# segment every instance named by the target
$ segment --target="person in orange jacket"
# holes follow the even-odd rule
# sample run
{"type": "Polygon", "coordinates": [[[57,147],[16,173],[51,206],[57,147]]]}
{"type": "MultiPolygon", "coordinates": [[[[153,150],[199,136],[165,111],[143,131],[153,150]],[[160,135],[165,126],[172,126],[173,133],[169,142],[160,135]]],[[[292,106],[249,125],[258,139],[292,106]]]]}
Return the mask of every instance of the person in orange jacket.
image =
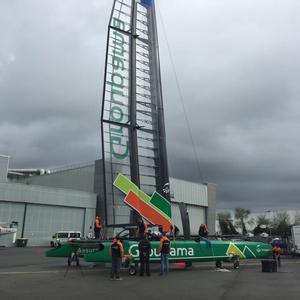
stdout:
{"type": "Polygon", "coordinates": [[[99,216],[96,216],[95,221],[94,227],[95,239],[99,239],[100,237],[102,227],[101,224],[99,216]]]}
{"type": "Polygon", "coordinates": [[[275,259],[278,264],[279,268],[281,265],[281,258],[280,256],[281,252],[281,248],[277,245],[275,244],[273,248],[272,249],[273,259],[275,259]]]}
{"type": "Polygon", "coordinates": [[[164,275],[162,274],[168,275],[169,269],[169,263],[170,245],[170,241],[167,237],[165,232],[163,232],[160,241],[159,253],[161,254],[161,270],[160,275],[164,275]]]}
{"type": "Polygon", "coordinates": [[[112,262],[110,278],[112,281],[115,277],[116,280],[122,280],[122,278],[120,278],[120,273],[121,261],[124,253],[123,246],[119,238],[116,237],[113,241],[111,245],[109,250],[110,254],[112,257],[112,262]]]}

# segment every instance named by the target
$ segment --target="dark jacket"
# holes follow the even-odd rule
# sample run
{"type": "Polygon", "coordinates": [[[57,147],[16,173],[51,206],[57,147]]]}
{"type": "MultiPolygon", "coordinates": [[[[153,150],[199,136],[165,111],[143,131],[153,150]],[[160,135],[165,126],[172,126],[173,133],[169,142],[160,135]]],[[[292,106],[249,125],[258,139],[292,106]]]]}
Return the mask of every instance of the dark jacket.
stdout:
{"type": "Polygon", "coordinates": [[[139,250],[140,257],[146,257],[150,256],[151,249],[151,245],[149,241],[146,239],[144,239],[140,241],[138,246],[139,250]]]}
{"type": "Polygon", "coordinates": [[[159,253],[163,253],[168,254],[170,253],[170,241],[166,236],[162,236],[161,241],[160,239],[160,244],[159,253]]]}
{"type": "Polygon", "coordinates": [[[139,234],[145,234],[147,230],[147,224],[142,220],[137,223],[138,229],[139,234]]]}
{"type": "Polygon", "coordinates": [[[199,236],[203,237],[207,237],[208,235],[208,230],[206,225],[205,224],[201,224],[201,225],[198,232],[199,236]]]}

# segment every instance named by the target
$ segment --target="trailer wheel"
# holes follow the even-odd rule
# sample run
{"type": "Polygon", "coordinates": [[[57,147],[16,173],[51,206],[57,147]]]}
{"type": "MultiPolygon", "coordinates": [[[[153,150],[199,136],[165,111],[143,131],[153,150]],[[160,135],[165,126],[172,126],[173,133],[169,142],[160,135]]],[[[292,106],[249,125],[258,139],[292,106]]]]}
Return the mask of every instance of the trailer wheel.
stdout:
{"type": "Polygon", "coordinates": [[[233,265],[234,269],[239,269],[240,267],[239,261],[237,260],[236,260],[233,265]]]}
{"type": "Polygon", "coordinates": [[[130,276],[132,276],[136,275],[137,271],[136,267],[134,266],[130,266],[128,271],[130,276]]]}
{"type": "Polygon", "coordinates": [[[222,261],[216,261],[216,268],[222,268],[222,261]]]}
{"type": "Polygon", "coordinates": [[[185,262],[185,267],[188,268],[192,267],[192,262],[185,262]]]}

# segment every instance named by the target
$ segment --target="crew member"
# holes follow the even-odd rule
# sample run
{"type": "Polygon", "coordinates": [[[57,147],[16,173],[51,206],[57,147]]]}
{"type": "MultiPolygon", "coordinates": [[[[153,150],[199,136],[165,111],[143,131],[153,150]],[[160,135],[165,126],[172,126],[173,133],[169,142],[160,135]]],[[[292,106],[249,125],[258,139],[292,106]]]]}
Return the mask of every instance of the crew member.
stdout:
{"type": "Polygon", "coordinates": [[[113,280],[114,278],[117,280],[122,280],[122,278],[120,278],[120,270],[122,257],[124,252],[122,243],[121,243],[120,239],[116,237],[113,241],[111,245],[109,250],[112,257],[112,262],[110,279],[113,280]]]}
{"type": "Polygon", "coordinates": [[[143,239],[147,232],[147,226],[146,222],[144,222],[141,216],[140,216],[137,223],[138,239],[141,240],[143,239]]]}
{"type": "Polygon", "coordinates": [[[173,239],[174,241],[178,235],[179,230],[177,226],[175,224],[171,224],[170,227],[170,235],[173,239]]]}
{"type": "Polygon", "coordinates": [[[206,224],[201,224],[199,228],[198,235],[199,233],[200,238],[202,237],[206,238],[208,235],[208,229],[206,224]]]}
{"type": "Polygon", "coordinates": [[[275,259],[279,267],[281,266],[281,256],[280,258],[281,252],[281,248],[277,245],[275,244],[273,248],[272,249],[273,259],[275,259]]]}
{"type": "Polygon", "coordinates": [[[146,275],[149,276],[150,276],[150,268],[149,264],[151,249],[151,245],[146,235],[144,237],[139,243],[138,248],[139,246],[140,265],[140,276],[144,276],[144,271],[146,268],[146,275]]]}
{"type": "Polygon", "coordinates": [[[159,254],[160,252],[161,256],[161,270],[160,275],[164,275],[163,274],[167,275],[169,271],[169,263],[170,245],[170,240],[166,237],[166,233],[164,231],[160,240],[159,254]]]}
{"type": "Polygon", "coordinates": [[[94,227],[95,239],[99,239],[100,237],[102,227],[101,224],[99,216],[96,216],[95,221],[94,227]]]}

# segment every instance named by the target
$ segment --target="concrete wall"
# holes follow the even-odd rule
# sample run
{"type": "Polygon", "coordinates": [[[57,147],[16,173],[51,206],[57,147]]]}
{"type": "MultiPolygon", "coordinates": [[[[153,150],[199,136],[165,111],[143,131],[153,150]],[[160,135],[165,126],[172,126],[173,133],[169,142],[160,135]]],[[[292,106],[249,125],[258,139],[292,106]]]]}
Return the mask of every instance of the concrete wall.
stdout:
{"type": "MultiPolygon", "coordinates": [[[[193,235],[197,235],[198,233],[199,228],[200,224],[206,223],[206,208],[204,207],[191,205],[187,205],[187,210],[189,215],[190,221],[190,233],[193,235]]],[[[183,229],[181,216],[178,203],[172,202],[172,220],[179,230],[179,235],[183,235],[183,229]]]]}
{"type": "Polygon", "coordinates": [[[216,228],[216,224],[215,226],[216,220],[216,188],[217,188],[216,184],[210,183],[207,184],[208,196],[208,202],[209,204],[207,208],[207,224],[209,232],[211,235],[215,234],[216,228]]]}
{"type": "MultiPolygon", "coordinates": [[[[16,221],[19,223],[17,237],[23,236],[29,239],[28,246],[45,245],[49,245],[51,236],[57,231],[66,230],[76,230],[81,231],[84,236],[87,235],[90,226],[93,225],[96,208],[97,195],[93,193],[64,189],[39,186],[15,183],[0,183],[0,222],[9,222],[16,221]]],[[[0,245],[11,246],[11,236],[0,236],[0,245]]]]}
{"type": "Polygon", "coordinates": [[[201,224],[207,224],[209,230],[209,234],[215,234],[216,203],[216,186],[213,184],[204,184],[191,182],[174,178],[170,178],[170,186],[172,205],[173,220],[180,230],[182,235],[182,225],[181,218],[179,210],[178,203],[182,202],[186,203],[190,221],[190,226],[191,234],[194,235],[198,234],[198,231],[201,224]]]}
{"type": "Polygon", "coordinates": [[[207,207],[208,205],[207,186],[199,183],[196,183],[178,179],[174,178],[170,178],[170,189],[172,201],[179,202],[183,202],[187,204],[202,206],[207,207]]]}
{"type": "Polygon", "coordinates": [[[82,166],[68,169],[64,170],[56,171],[50,174],[32,176],[27,178],[19,179],[18,182],[23,183],[35,185],[39,185],[52,187],[78,190],[79,191],[94,192],[94,178],[95,168],[93,163],[92,165],[82,166]]]}
{"type": "Polygon", "coordinates": [[[7,174],[9,161],[9,157],[8,156],[0,155],[0,182],[4,182],[7,181],[7,174]]]}

